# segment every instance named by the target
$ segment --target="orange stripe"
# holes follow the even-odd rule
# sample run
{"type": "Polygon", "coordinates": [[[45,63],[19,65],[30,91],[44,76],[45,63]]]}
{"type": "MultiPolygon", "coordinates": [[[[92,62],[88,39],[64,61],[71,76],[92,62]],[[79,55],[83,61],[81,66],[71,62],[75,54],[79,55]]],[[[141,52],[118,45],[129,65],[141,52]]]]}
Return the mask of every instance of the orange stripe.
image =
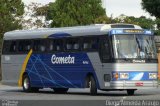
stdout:
{"type": "Polygon", "coordinates": [[[24,72],[25,72],[27,64],[32,53],[32,48],[27,55],[22,66],[21,72],[19,78],[18,82],[18,86],[21,87],[22,85],[22,77],[24,72]]]}

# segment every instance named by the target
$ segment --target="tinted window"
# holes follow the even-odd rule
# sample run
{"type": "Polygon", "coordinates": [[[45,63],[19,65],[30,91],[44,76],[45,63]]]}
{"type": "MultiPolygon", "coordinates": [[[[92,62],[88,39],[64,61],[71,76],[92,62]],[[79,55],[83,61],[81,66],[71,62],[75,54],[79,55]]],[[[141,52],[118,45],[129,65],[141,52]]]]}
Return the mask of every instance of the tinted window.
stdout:
{"type": "Polygon", "coordinates": [[[24,40],[20,40],[22,41],[19,41],[18,47],[18,51],[21,52],[26,53],[24,52],[28,52],[31,48],[31,41],[24,40]]]}
{"type": "Polygon", "coordinates": [[[72,38],[70,39],[66,39],[65,45],[65,49],[68,51],[73,51],[81,49],[80,48],[80,46],[79,39],[72,38]]]}
{"type": "Polygon", "coordinates": [[[3,48],[3,55],[4,53],[7,54],[14,54],[23,53],[27,53],[31,48],[31,41],[23,40],[18,40],[14,41],[8,40],[9,41],[4,41],[3,48]]]}
{"type": "Polygon", "coordinates": [[[102,37],[100,40],[100,57],[102,62],[110,62],[111,60],[111,52],[109,44],[109,41],[107,37],[102,37]]]}
{"type": "Polygon", "coordinates": [[[61,39],[53,39],[52,41],[52,38],[49,42],[49,51],[63,51],[63,40],[61,39]]]}
{"type": "Polygon", "coordinates": [[[3,49],[2,53],[4,54],[5,53],[9,53],[11,44],[13,42],[9,41],[6,41],[6,39],[3,43],[3,49]]]}
{"type": "Polygon", "coordinates": [[[46,40],[34,40],[33,49],[35,52],[45,52],[46,50],[46,44],[47,44],[46,40]]]}
{"type": "Polygon", "coordinates": [[[12,41],[11,43],[9,52],[12,53],[16,52],[17,48],[17,44],[16,41],[12,41]]]}
{"type": "Polygon", "coordinates": [[[86,51],[94,50],[98,50],[99,43],[99,39],[96,37],[84,37],[83,40],[82,46],[83,50],[88,50],[86,51]]]}

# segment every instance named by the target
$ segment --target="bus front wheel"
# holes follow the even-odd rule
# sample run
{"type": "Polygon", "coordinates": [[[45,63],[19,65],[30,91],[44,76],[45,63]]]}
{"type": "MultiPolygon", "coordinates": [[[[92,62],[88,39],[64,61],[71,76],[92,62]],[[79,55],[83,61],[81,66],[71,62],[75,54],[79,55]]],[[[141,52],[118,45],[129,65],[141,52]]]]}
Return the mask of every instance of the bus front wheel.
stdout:
{"type": "Polygon", "coordinates": [[[96,82],[93,76],[90,76],[89,86],[90,90],[90,94],[92,95],[96,95],[97,93],[97,89],[96,82]]]}

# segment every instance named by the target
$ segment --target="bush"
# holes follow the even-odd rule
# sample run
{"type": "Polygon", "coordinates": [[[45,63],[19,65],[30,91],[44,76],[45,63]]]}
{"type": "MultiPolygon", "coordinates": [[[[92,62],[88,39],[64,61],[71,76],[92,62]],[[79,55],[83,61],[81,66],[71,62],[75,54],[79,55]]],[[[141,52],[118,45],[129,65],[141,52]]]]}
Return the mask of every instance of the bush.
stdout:
{"type": "Polygon", "coordinates": [[[154,35],[160,35],[160,30],[154,30],[154,35]]]}

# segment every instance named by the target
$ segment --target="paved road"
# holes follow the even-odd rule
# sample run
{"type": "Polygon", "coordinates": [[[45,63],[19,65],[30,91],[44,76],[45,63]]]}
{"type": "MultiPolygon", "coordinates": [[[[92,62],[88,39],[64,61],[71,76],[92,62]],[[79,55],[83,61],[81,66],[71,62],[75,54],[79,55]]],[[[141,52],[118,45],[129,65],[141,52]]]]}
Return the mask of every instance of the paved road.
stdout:
{"type": "Polygon", "coordinates": [[[126,92],[127,91],[114,91],[110,92],[98,91],[98,95],[96,96],[90,96],[89,94],[89,90],[87,89],[69,89],[68,93],[66,94],[56,94],[50,89],[44,89],[39,91],[41,92],[35,93],[24,93],[21,88],[8,86],[2,85],[0,85],[0,100],[123,100],[121,99],[126,100],[160,100],[160,88],[147,90],[138,90],[136,91],[134,96],[128,96],[126,92]]]}

